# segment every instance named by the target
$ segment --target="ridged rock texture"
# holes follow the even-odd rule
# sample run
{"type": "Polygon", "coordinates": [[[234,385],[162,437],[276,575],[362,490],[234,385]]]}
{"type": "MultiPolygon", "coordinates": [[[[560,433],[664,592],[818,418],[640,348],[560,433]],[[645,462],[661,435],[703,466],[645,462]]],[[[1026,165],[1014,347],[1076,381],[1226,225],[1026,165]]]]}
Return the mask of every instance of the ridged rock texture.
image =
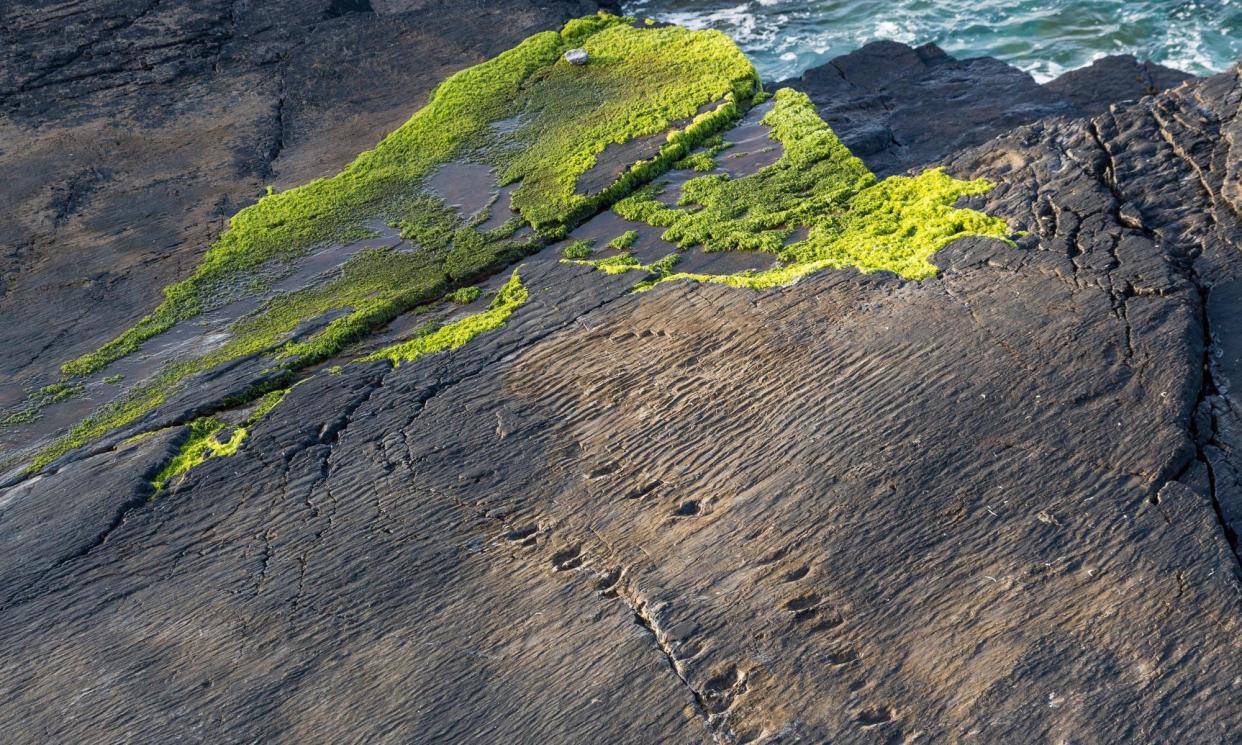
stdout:
{"type": "MultiPolygon", "coordinates": [[[[823,116],[877,175],[941,164],[957,179],[989,178],[997,187],[962,202],[1025,232],[1014,247],[986,238],[960,239],[934,256],[940,275],[922,281],[836,269],[762,292],[682,281],[630,293],[635,277],[564,264],[551,247],[520,265],[530,297],[501,328],[410,364],[350,363],[293,388],[231,456],[208,459],[152,501],[151,480],[185,436],[176,427],[82,451],[0,493],[0,729],[8,742],[1053,743],[1234,743],[1242,729],[1242,461],[1236,380],[1242,385],[1242,123],[1239,69],[1199,81],[1125,58],[1104,61],[1044,86],[996,60],[956,61],[934,48],[879,43],[785,83],[808,92],[823,116]]],[[[14,382],[97,346],[145,311],[258,185],[328,175],[415,109],[439,77],[593,7],[515,3],[394,3],[310,5],[140,8],[66,38],[51,8],[5,10],[6,43],[4,236],[13,243],[3,291],[5,372],[14,382]]],[[[186,412],[227,388],[226,370],[186,395],[186,412]]],[[[99,9],[67,5],[54,12],[101,19],[99,9]]]]}

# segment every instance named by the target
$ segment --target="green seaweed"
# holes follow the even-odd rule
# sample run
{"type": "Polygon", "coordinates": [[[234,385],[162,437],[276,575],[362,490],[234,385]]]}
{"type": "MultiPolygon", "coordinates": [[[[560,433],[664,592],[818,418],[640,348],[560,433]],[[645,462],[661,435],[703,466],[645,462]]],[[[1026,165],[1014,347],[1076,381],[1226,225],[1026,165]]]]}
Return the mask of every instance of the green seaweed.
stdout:
{"type": "MultiPolygon", "coordinates": [[[[335,176],[264,197],[235,216],[189,277],[164,289],[164,300],[154,311],[107,344],[62,366],[64,377],[85,376],[136,350],[142,342],[205,310],[241,274],[255,271],[271,259],[296,257],[318,243],[350,241],[369,234],[364,221],[379,216],[399,225],[403,235],[430,246],[444,247],[458,220],[419,189],[422,181],[440,165],[461,157],[481,159],[495,165],[503,183],[520,182],[511,202],[522,218],[544,235],[556,235],[665,168],[700,141],[732,120],[758,89],[758,77],[747,58],[722,33],[675,28],[641,29],[630,26],[632,19],[602,14],[569,21],[560,32],[539,33],[492,59],[452,75],[433,92],[427,104],[406,123],[335,176]],[[636,166],[611,187],[593,196],[577,193],[576,182],[608,145],[667,130],[675,121],[692,117],[700,106],[722,100],[716,110],[699,116],[682,132],[673,132],[659,156],[636,166]],[[579,45],[591,52],[592,64],[579,68],[561,60],[562,51],[579,45]],[[503,132],[492,125],[516,117],[522,122],[515,132],[503,132]]],[[[471,234],[453,233],[455,257],[450,257],[449,275],[460,279],[494,266],[499,256],[471,234]]]]}
{"type": "Polygon", "coordinates": [[[95,411],[35,457],[30,469],[37,470],[66,452],[134,420],[163,403],[189,377],[248,355],[266,354],[287,374],[331,358],[404,312],[488,277],[567,232],[574,224],[606,207],[661,173],[695,147],[739,118],[760,86],[753,66],[723,34],[674,28],[636,29],[627,18],[601,14],[568,22],[561,31],[536,34],[509,51],[446,79],[408,122],[333,177],[262,197],[257,203],[237,213],[189,277],[166,288],[163,301],[149,315],[105,345],[62,366],[62,385],[100,370],[173,325],[243,294],[270,291],[267,277],[315,247],[374,236],[369,220],[382,220],[418,247],[413,251],[371,250],[352,258],[328,283],[272,297],[257,311],[233,323],[226,345],[200,357],[179,360],[95,411]],[[495,230],[481,231],[424,188],[423,181],[441,165],[457,159],[491,164],[500,184],[518,182],[510,203],[520,216],[495,230]],[[637,163],[597,194],[578,193],[577,181],[606,147],[664,131],[668,139],[655,157],[637,163]],[[590,50],[592,64],[579,69],[561,60],[562,51],[580,45],[590,50]],[[293,342],[288,338],[314,319],[344,310],[345,314],[293,342]],[[519,239],[516,231],[525,222],[537,231],[519,239]]]}
{"type": "MultiPolygon", "coordinates": [[[[953,205],[960,196],[988,190],[986,181],[960,182],[937,170],[879,181],[833,134],[804,95],[783,89],[765,120],[785,150],[776,163],[748,176],[709,175],[686,182],[678,207],[661,205],[651,181],[671,168],[715,169],[715,156],[727,146],[720,134],[763,94],[753,67],[730,41],[719,33],[631,26],[628,19],[603,14],[569,22],[561,31],[538,34],[509,51],[448,78],[408,122],[334,177],[266,196],[237,214],[188,279],[166,287],[164,300],[152,313],[103,347],[62,366],[62,380],[32,398],[34,414],[53,397],[72,395],[79,377],[94,373],[173,325],[244,293],[270,292],[270,276],[315,247],[373,236],[372,220],[389,224],[415,250],[370,249],[353,256],[327,282],[275,295],[230,326],[226,344],[201,356],[178,360],[95,411],[35,457],[28,470],[37,471],[62,455],[138,419],[164,403],[193,376],[250,355],[263,355],[271,362],[264,379],[284,386],[299,370],[335,358],[398,316],[444,297],[466,304],[480,296],[475,284],[568,233],[578,222],[611,206],[623,217],[665,229],[664,237],[683,248],[764,251],[781,261],[775,269],[726,275],[676,273],[677,253],[645,265],[628,252],[638,234],[629,230],[608,244],[620,254],[591,260],[591,243],[579,240],[564,248],[565,263],[586,264],[606,273],[646,272],[636,291],[676,278],[758,288],[790,283],[816,270],[853,266],[865,271],[888,270],[916,280],[936,273],[929,257],[949,242],[965,235],[1006,236],[1005,222],[953,205]],[[515,183],[510,204],[519,217],[493,230],[482,230],[484,215],[467,219],[425,188],[424,179],[451,160],[490,165],[499,185],[515,183]],[[607,147],[658,133],[668,133],[656,156],[636,163],[597,193],[580,192],[578,182],[607,147]],[[560,59],[564,50],[580,45],[589,51],[591,63],[578,68],[560,59]]],[[[459,347],[479,334],[500,327],[529,295],[515,272],[486,310],[440,327],[426,323],[412,338],[361,358],[400,364],[459,347]]],[[[220,439],[228,425],[209,417],[196,427],[159,481],[161,486],[208,457],[231,454],[247,434],[245,422],[220,439]]],[[[268,391],[257,387],[232,403],[245,405],[268,391]]]]}
{"type": "MultiPolygon", "coordinates": [[[[269,392],[258,399],[253,408],[241,424],[234,427],[224,420],[210,416],[198,418],[189,424],[186,437],[171,460],[163,466],[150,482],[157,494],[175,479],[179,481],[193,468],[210,458],[234,455],[248,435],[250,429],[280,403],[291,389],[280,389],[269,392]],[[222,441],[219,435],[229,429],[229,437],[222,441]]],[[[129,438],[128,442],[134,442],[148,433],[129,438]]]]}
{"type": "Polygon", "coordinates": [[[233,447],[232,440],[222,443],[217,439],[217,435],[228,427],[227,422],[211,417],[205,417],[194,420],[189,426],[186,438],[174,456],[150,481],[156,492],[161,491],[174,479],[182,476],[195,466],[203,462],[218,451],[233,447]]]}
{"type": "Polygon", "coordinates": [[[564,248],[562,254],[565,259],[582,259],[591,255],[593,251],[592,242],[588,240],[576,240],[564,248]]]}
{"type": "Polygon", "coordinates": [[[608,247],[614,249],[622,251],[626,250],[632,247],[638,238],[638,233],[633,230],[629,230],[618,236],[608,243],[608,247]]]}
{"type": "Polygon", "coordinates": [[[983,193],[992,187],[988,182],[955,180],[936,168],[914,176],[897,176],[878,181],[860,160],[853,156],[816,112],[807,95],[785,88],[775,94],[776,104],[763,120],[772,127],[772,136],[785,146],[779,161],[745,177],[732,178],[725,174],[705,176],[686,182],[676,208],[658,202],[659,185],[646,186],[615,205],[615,212],[628,219],[666,228],[663,237],[683,248],[698,245],[706,251],[762,251],[777,257],[783,265],[767,271],[720,275],[670,273],[658,281],[689,279],[757,289],[788,284],[812,272],[828,268],[854,267],[866,272],[886,269],[909,279],[924,279],[937,273],[929,257],[952,241],[971,234],[1007,239],[1008,229],[1005,221],[953,205],[961,196],[983,193]],[[789,243],[798,227],[807,230],[806,238],[789,243]]]}
{"type": "Polygon", "coordinates": [[[630,253],[626,251],[607,258],[588,260],[575,260],[563,259],[562,263],[575,264],[589,266],[612,275],[622,274],[632,271],[641,271],[645,272],[649,275],[634,288],[640,290],[648,288],[672,275],[673,268],[681,261],[681,255],[676,253],[669,254],[656,261],[649,264],[643,264],[630,253]]]}
{"type": "Polygon", "coordinates": [[[423,328],[413,339],[384,348],[364,357],[360,361],[388,360],[395,366],[416,360],[425,355],[457,349],[482,333],[500,328],[516,309],[527,301],[529,293],[520,280],[519,274],[515,271],[507,283],[500,289],[487,310],[437,328],[423,328]]]}
{"type": "Polygon", "coordinates": [[[717,135],[704,141],[701,149],[689,154],[673,164],[673,168],[681,170],[694,170],[700,172],[707,172],[715,169],[717,163],[715,159],[717,155],[733,145],[725,141],[722,136],[717,135]]]}
{"type": "Polygon", "coordinates": [[[481,293],[481,291],[477,286],[461,287],[450,294],[449,298],[452,302],[463,305],[467,305],[477,300],[481,293]]]}

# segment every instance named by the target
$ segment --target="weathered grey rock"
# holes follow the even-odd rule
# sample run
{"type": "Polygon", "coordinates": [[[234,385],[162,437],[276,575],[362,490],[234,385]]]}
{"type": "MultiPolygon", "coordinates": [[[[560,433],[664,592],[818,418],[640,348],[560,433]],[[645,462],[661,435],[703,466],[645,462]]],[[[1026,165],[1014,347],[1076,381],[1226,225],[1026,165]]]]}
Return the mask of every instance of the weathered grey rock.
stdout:
{"type": "MultiPolygon", "coordinates": [[[[888,275],[830,271],[764,294],[675,282],[629,294],[633,279],[564,267],[552,249],[527,260],[522,271],[533,297],[505,326],[456,351],[399,367],[355,364],[301,385],[257,427],[236,456],[210,460],[152,503],[144,479],[166,456],[166,440],[78,456],[0,498],[0,728],[11,741],[708,743],[1231,742],[1242,729],[1242,587],[1237,555],[1239,302],[1241,87],[1236,70],[1085,118],[1068,109],[1008,130],[980,108],[962,115],[973,133],[937,157],[935,138],[867,156],[911,163],[935,156],[956,176],[993,178],[998,188],[971,201],[1028,233],[1016,249],[991,239],[960,240],[936,256],[942,275],[916,284],[888,275]]],[[[945,92],[928,81],[885,109],[883,125],[904,131],[945,92]]],[[[901,76],[929,52],[868,55],[865,83],[901,76]]],[[[1038,93],[1012,78],[992,89],[997,112],[1038,93]]],[[[871,99],[861,91],[834,104],[863,132],[871,99]]]]}
{"type": "Polygon", "coordinates": [[[587,64],[589,59],[589,54],[585,49],[575,48],[565,52],[564,57],[571,65],[582,66],[587,64]]]}

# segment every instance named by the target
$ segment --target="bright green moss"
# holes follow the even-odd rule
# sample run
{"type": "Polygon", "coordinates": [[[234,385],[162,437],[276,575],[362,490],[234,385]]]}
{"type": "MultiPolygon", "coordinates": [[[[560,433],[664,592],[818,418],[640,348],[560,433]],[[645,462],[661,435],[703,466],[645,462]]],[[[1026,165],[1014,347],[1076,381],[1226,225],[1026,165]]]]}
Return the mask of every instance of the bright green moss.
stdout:
{"type": "MultiPolygon", "coordinates": [[[[674,273],[677,253],[645,266],[628,252],[638,235],[630,230],[609,244],[619,255],[590,261],[591,245],[580,240],[565,249],[565,259],[612,273],[645,271],[639,290],[669,279],[687,278],[755,288],[784,284],[825,267],[888,269],[916,279],[935,273],[929,256],[957,236],[1005,234],[1003,222],[951,206],[960,195],[985,191],[986,182],[958,182],[937,171],[878,182],[842,145],[803,95],[782,90],[766,120],[786,149],[779,162],[747,177],[707,176],[686,183],[681,206],[670,208],[655,200],[656,187],[639,188],[674,166],[710,169],[725,144],[719,133],[739,119],[759,91],[753,67],[721,34],[673,28],[634,28],[624,19],[598,15],[571,22],[559,33],[538,34],[509,52],[451,77],[410,121],[335,177],[269,196],[237,215],[191,277],[166,289],[165,300],[152,314],[103,348],[64,366],[67,377],[93,373],[175,323],[240,293],[266,291],[270,269],[326,242],[346,242],[370,235],[370,220],[381,219],[417,246],[414,251],[367,250],[351,258],[329,282],[276,296],[232,325],[227,343],[208,354],[171,363],[153,378],[92,413],[60,440],[36,456],[31,471],[148,413],[171,397],[189,377],[249,355],[268,355],[280,377],[332,358],[396,317],[445,296],[472,303],[479,291],[471,285],[567,233],[575,223],[611,204],[626,218],[666,228],[666,237],[682,246],[701,245],[706,250],[762,250],[785,264],[774,270],[717,277],[674,273]],[[424,179],[448,161],[482,162],[494,167],[499,183],[518,182],[511,201],[521,217],[487,232],[423,189],[424,179]],[[576,183],[608,145],[668,130],[667,141],[654,158],[637,163],[598,194],[579,193],[576,183]],[[563,50],[585,45],[592,63],[577,68],[561,60],[563,50]],[[333,320],[308,333],[309,324],[330,314],[333,320]],[[806,230],[806,238],[789,243],[798,228],[806,230]],[[517,232],[524,222],[538,232],[517,232]]],[[[499,327],[529,296],[515,273],[487,310],[442,327],[427,325],[411,339],[365,357],[400,363],[459,347],[479,334],[499,327]]],[[[206,458],[235,451],[248,425],[242,424],[223,441],[208,422],[192,433],[189,449],[161,484],[206,458]]],[[[260,389],[235,403],[253,401],[260,389]]]]}
{"type": "Polygon", "coordinates": [[[777,256],[784,265],[768,271],[721,276],[670,273],[660,280],[691,279],[759,289],[789,283],[812,272],[828,268],[855,267],[863,271],[888,270],[914,280],[936,274],[929,257],[952,241],[973,234],[1005,239],[1008,233],[1005,221],[953,205],[960,196],[985,192],[992,187],[985,181],[958,181],[935,168],[913,177],[891,177],[879,183],[861,161],[852,155],[818,116],[806,95],[784,88],[776,93],[776,104],[765,120],[785,149],[780,160],[754,174],[734,179],[722,174],[697,178],[685,183],[678,208],[657,202],[658,185],[641,189],[614,207],[622,217],[666,228],[664,237],[682,247],[701,245],[705,251],[736,250],[761,251],[777,256]],[[806,238],[789,243],[798,227],[807,231],[806,238]]]}
{"type": "MultiPolygon", "coordinates": [[[[201,417],[190,424],[186,439],[179,448],[177,453],[156,475],[151,482],[157,493],[175,479],[179,480],[193,468],[210,458],[234,455],[248,435],[250,429],[280,403],[291,389],[273,390],[259,398],[251,412],[240,425],[233,427],[223,420],[213,417],[201,417]],[[228,430],[228,439],[221,439],[221,434],[228,430]]],[[[140,439],[140,435],[129,439],[130,442],[140,439]]]]}
{"type": "Polygon", "coordinates": [[[285,399],[286,396],[291,392],[292,388],[283,388],[268,392],[258,399],[250,413],[244,421],[243,426],[249,428],[260,421],[285,399]]]}
{"type": "Polygon", "coordinates": [[[707,172],[713,170],[716,166],[716,162],[714,158],[703,151],[699,151],[686,156],[674,164],[674,168],[685,170],[692,170],[700,172],[707,172]]]}
{"type": "Polygon", "coordinates": [[[134,444],[148,439],[158,433],[161,430],[152,430],[139,433],[130,437],[123,441],[124,445],[134,444]]]}
{"type": "Polygon", "coordinates": [[[670,254],[650,264],[643,264],[628,252],[623,252],[614,256],[601,259],[589,260],[561,260],[566,263],[590,266],[611,275],[621,274],[632,271],[643,271],[648,273],[648,277],[638,285],[636,289],[646,289],[671,275],[673,267],[680,261],[681,257],[678,253],[670,254]]]}
{"type": "Polygon", "coordinates": [[[262,198],[258,203],[238,213],[190,277],[165,289],[165,301],[138,324],[97,351],[66,364],[62,370],[68,376],[85,375],[132,351],[144,340],[167,329],[176,321],[194,316],[210,303],[210,292],[240,272],[256,269],[264,262],[278,256],[296,255],[318,242],[344,240],[360,228],[363,219],[389,211],[401,214],[408,205],[393,204],[393,195],[411,194],[420,180],[488,134],[491,123],[510,116],[528,78],[539,69],[555,63],[562,51],[561,33],[547,32],[534,35],[517,47],[449,78],[434,91],[427,105],[372,150],[362,154],[339,175],[262,198]]]}
{"type": "Polygon", "coordinates": [[[588,240],[576,240],[564,248],[562,254],[565,259],[583,259],[590,256],[593,251],[592,243],[588,240]]]}
{"type": "Polygon", "coordinates": [[[387,347],[365,357],[361,361],[389,360],[394,366],[415,360],[425,355],[457,349],[482,333],[500,328],[515,310],[527,301],[529,294],[521,282],[518,273],[514,272],[509,280],[499,291],[487,311],[472,315],[434,330],[427,329],[409,341],[387,347]]]}
{"type": "Polygon", "coordinates": [[[153,409],[166,400],[170,388],[157,382],[153,386],[128,392],[118,400],[105,405],[88,416],[72,428],[69,433],[38,453],[27,468],[27,472],[36,472],[71,450],[86,444],[118,427],[130,422],[153,409]]]}
{"type": "MultiPolygon", "coordinates": [[[[577,192],[576,179],[593,166],[597,155],[609,145],[666,131],[674,120],[694,118],[699,108],[714,101],[734,100],[748,104],[759,84],[752,65],[730,39],[717,32],[670,27],[638,29],[625,22],[605,27],[583,40],[581,46],[589,52],[591,63],[580,67],[561,61],[536,74],[521,115],[530,123],[515,135],[522,148],[501,171],[503,182],[522,181],[513,196],[513,206],[540,231],[565,224],[564,215],[583,215],[599,208],[594,198],[577,192]]],[[[685,155],[680,152],[669,163],[685,155]]]]}
{"type": "Polygon", "coordinates": [[[449,77],[409,121],[337,175],[279,193],[270,190],[258,203],[236,214],[189,278],[166,288],[164,300],[149,316],[104,346],[61,367],[65,380],[94,373],[177,323],[234,297],[268,290],[266,275],[317,245],[349,242],[373,235],[367,221],[382,219],[419,247],[413,252],[367,251],[346,263],[338,277],[323,285],[280,295],[233,325],[227,345],[206,355],[170,364],[155,377],[94,412],[35,458],[32,469],[134,420],[163,403],[187,377],[254,353],[271,354],[287,373],[328,359],[405,311],[495,273],[656,176],[740,117],[759,86],[754,68],[728,38],[715,32],[633,28],[628,19],[603,14],[568,22],[560,32],[540,33],[494,58],[449,77]],[[520,182],[510,203],[522,216],[495,230],[481,231],[423,188],[423,181],[443,164],[456,160],[488,163],[502,182],[520,182]],[[683,119],[690,123],[672,131],[656,157],[639,163],[597,194],[578,194],[575,183],[607,146],[665,131],[683,119]],[[348,311],[308,337],[286,341],[304,323],[342,309],[348,311]],[[561,60],[562,51],[580,45],[590,50],[592,63],[579,69],[561,60]],[[538,237],[515,238],[522,221],[538,229],[538,237]],[[695,115],[701,107],[715,102],[715,109],[695,115]]]}
{"type": "Polygon", "coordinates": [[[674,169],[687,170],[693,170],[701,172],[707,172],[713,170],[717,164],[715,158],[719,153],[732,146],[732,143],[725,142],[719,134],[703,142],[702,148],[690,154],[673,164],[674,169]]]}
{"type": "Polygon", "coordinates": [[[608,247],[614,249],[623,251],[632,247],[638,238],[638,232],[629,229],[609,242],[608,247]]]}
{"type": "Polygon", "coordinates": [[[613,256],[601,259],[562,259],[562,263],[568,263],[589,266],[609,274],[620,274],[642,268],[641,263],[627,251],[613,256]]]}
{"type": "Polygon", "coordinates": [[[222,443],[216,437],[228,427],[227,422],[211,417],[202,417],[190,423],[186,441],[182,444],[177,453],[155,476],[151,482],[156,491],[160,491],[174,479],[178,479],[194,467],[207,459],[225,450],[237,450],[232,440],[246,436],[241,428],[235,429],[231,438],[222,443]]]}
{"type": "Polygon", "coordinates": [[[482,292],[476,285],[460,288],[449,295],[449,299],[456,304],[466,305],[476,301],[482,292]]]}
{"type": "Polygon", "coordinates": [[[764,120],[773,128],[772,136],[784,143],[785,151],[780,160],[754,174],[734,179],[725,174],[696,178],[683,185],[680,205],[701,205],[699,210],[670,208],[655,200],[656,189],[649,187],[618,203],[615,210],[625,218],[667,228],[665,238],[683,247],[702,245],[705,250],[759,250],[777,254],[798,225],[806,225],[818,216],[841,211],[855,194],[876,182],[863,163],[852,155],[818,116],[806,95],[785,89],[777,94],[777,104],[764,120]]]}
{"type": "Polygon", "coordinates": [[[419,194],[403,203],[400,217],[390,222],[393,227],[399,228],[400,238],[418,243],[425,250],[438,251],[447,250],[455,231],[462,226],[462,219],[454,210],[439,199],[425,194],[419,194]]]}

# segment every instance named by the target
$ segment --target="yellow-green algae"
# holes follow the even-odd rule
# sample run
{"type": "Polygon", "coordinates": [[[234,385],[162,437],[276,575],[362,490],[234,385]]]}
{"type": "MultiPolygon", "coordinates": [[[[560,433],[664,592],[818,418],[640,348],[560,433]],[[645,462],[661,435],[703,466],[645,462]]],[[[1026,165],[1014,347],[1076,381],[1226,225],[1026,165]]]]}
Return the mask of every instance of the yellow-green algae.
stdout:
{"type": "Polygon", "coordinates": [[[638,233],[633,230],[628,230],[616,237],[608,243],[608,247],[614,249],[622,251],[626,250],[633,246],[638,237],[638,233]]]}
{"type": "Polygon", "coordinates": [[[952,205],[962,196],[986,192],[992,185],[984,180],[964,181],[951,178],[938,168],[913,176],[893,176],[880,181],[851,153],[817,114],[807,95],[787,88],[776,92],[774,108],[763,119],[785,148],[780,160],[750,175],[734,179],[721,173],[686,181],[677,207],[669,207],[656,200],[660,186],[647,186],[615,205],[615,212],[628,219],[666,228],[664,238],[683,248],[699,245],[706,251],[761,251],[777,256],[783,265],[770,270],[723,275],[668,273],[658,281],[689,279],[757,289],[788,284],[812,272],[830,268],[854,267],[864,271],[888,270],[910,279],[924,279],[937,273],[930,256],[954,240],[973,235],[1007,239],[1009,229],[1003,220],[952,205]],[[786,244],[799,228],[807,230],[806,238],[786,244]]]}
{"type": "MultiPolygon", "coordinates": [[[[684,157],[673,165],[674,169],[691,170],[706,172],[713,170],[717,164],[715,157],[727,148],[732,147],[732,143],[725,142],[721,135],[716,135],[704,142],[702,148],[684,157]]],[[[758,104],[758,96],[754,102],[758,104]]]]}
{"type": "Polygon", "coordinates": [[[673,269],[680,261],[681,255],[674,252],[648,264],[643,264],[628,251],[624,251],[616,255],[602,259],[586,260],[562,259],[562,263],[590,266],[611,275],[615,275],[633,271],[647,272],[647,277],[633,288],[639,291],[646,290],[673,275],[673,269]]]}
{"type": "Polygon", "coordinates": [[[400,314],[489,275],[565,233],[573,224],[616,201],[740,118],[760,86],[753,66],[728,38],[718,32],[632,27],[630,19],[601,14],[568,22],[561,31],[536,34],[513,49],[446,79],[408,122],[334,177],[266,196],[237,214],[189,278],[165,288],[164,301],[140,322],[100,348],[61,367],[64,382],[89,375],[137,349],[146,340],[244,290],[262,291],[261,271],[275,262],[287,262],[317,246],[367,237],[367,222],[376,218],[398,227],[403,238],[418,243],[417,251],[370,250],[352,258],[328,284],[278,295],[232,325],[229,343],[207,354],[170,363],[155,376],[95,411],[35,457],[29,470],[38,470],[65,453],[130,422],[158,407],[190,376],[251,354],[267,354],[288,373],[328,359],[400,314]],[[500,183],[519,182],[511,201],[520,218],[494,230],[481,231],[422,188],[423,181],[441,165],[456,160],[492,165],[500,183]],[[578,193],[575,183],[607,146],[667,131],[667,141],[653,159],[639,162],[595,195],[578,193]],[[285,340],[304,323],[339,308],[349,311],[296,343],[285,340]],[[560,58],[565,49],[581,46],[590,52],[591,64],[576,68],[560,58]],[[531,224],[537,234],[514,237],[521,223],[531,224]]]}
{"type": "Polygon", "coordinates": [[[457,159],[473,159],[496,166],[502,183],[521,182],[511,198],[514,209],[538,231],[555,234],[660,171],[736,118],[758,89],[757,73],[739,49],[722,33],[669,27],[638,30],[628,18],[602,14],[569,21],[561,31],[539,33],[492,59],[452,75],[433,92],[426,106],[373,149],[362,154],[338,175],[268,196],[236,214],[189,278],[165,288],[164,301],[148,316],[100,349],[64,364],[61,372],[68,377],[87,375],[136,350],[141,342],[204,310],[223,286],[274,258],[295,256],[320,243],[355,239],[366,235],[365,220],[378,216],[398,220],[405,212],[427,210],[430,196],[418,190],[423,180],[441,164],[457,159]],[[586,195],[576,192],[575,183],[608,145],[666,131],[673,122],[694,117],[699,108],[718,100],[720,105],[669,136],[669,143],[655,160],[638,165],[602,194],[586,195]],[[582,46],[591,54],[591,64],[579,68],[560,59],[563,51],[582,46]],[[511,131],[494,125],[514,118],[519,122],[511,131]]]}
{"type": "Polygon", "coordinates": [[[564,248],[562,254],[565,259],[582,259],[590,256],[593,252],[592,242],[588,240],[576,240],[564,248]]]}
{"type": "MultiPolygon", "coordinates": [[[[754,288],[787,284],[815,270],[852,266],[867,271],[886,269],[916,280],[936,273],[929,257],[949,242],[964,235],[1006,236],[1004,221],[952,206],[958,197],[990,189],[986,181],[958,182],[937,170],[879,181],[843,146],[804,95],[783,89],[765,120],[785,149],[778,162],[746,177],[706,176],[686,182],[678,208],[656,202],[657,187],[636,188],[674,166],[709,169],[723,142],[716,136],[762,95],[752,66],[728,39],[718,34],[674,28],[636,29],[617,17],[602,15],[568,23],[562,31],[535,35],[514,49],[445,81],[411,120],[336,176],[266,197],[237,215],[189,279],[166,288],[165,300],[151,315],[99,350],[65,365],[63,387],[136,349],[141,342],[200,312],[274,261],[288,261],[316,246],[366,236],[366,221],[380,218],[418,246],[413,252],[374,248],[352,257],[329,283],[277,295],[230,327],[230,341],[213,352],[169,364],[151,379],[97,410],[34,458],[29,470],[39,470],[64,453],[106,434],[157,408],[190,376],[251,354],[268,355],[287,381],[294,371],[338,355],[350,344],[412,308],[463,289],[566,233],[576,222],[612,204],[623,217],[667,229],[664,236],[684,248],[766,251],[783,262],[777,269],[728,275],[674,273],[677,253],[644,265],[626,251],[636,236],[627,232],[613,242],[620,255],[589,261],[590,243],[578,242],[565,249],[565,258],[609,272],[646,271],[638,290],[672,279],[691,279],[754,288]],[[495,168],[499,183],[518,182],[511,202],[520,217],[494,230],[480,230],[481,216],[464,219],[421,185],[438,166],[452,160],[481,162],[495,168]],[[690,123],[672,131],[656,157],[638,163],[598,194],[579,193],[575,183],[608,145],[668,130],[677,120],[690,123]],[[288,338],[307,321],[342,309],[347,312],[296,342],[288,338]],[[582,69],[560,60],[562,51],[585,45],[593,62],[582,69]],[[517,232],[522,223],[535,227],[535,234],[517,232]],[[787,243],[799,228],[807,237],[787,243]]],[[[486,311],[441,327],[428,326],[414,338],[367,356],[400,364],[433,353],[456,349],[484,331],[499,328],[528,295],[515,273],[486,311]]],[[[222,441],[220,420],[206,417],[159,478],[161,486],[205,458],[234,452],[246,433],[244,424],[222,441]]]]}
{"type": "Polygon", "coordinates": [[[229,423],[215,417],[201,417],[190,423],[186,439],[171,460],[152,478],[151,483],[157,493],[172,481],[180,479],[193,468],[212,457],[230,456],[236,453],[252,427],[280,403],[291,389],[281,389],[270,392],[259,398],[253,410],[239,426],[232,427],[227,440],[221,440],[220,435],[231,427],[229,423]]]}
{"type": "Polygon", "coordinates": [[[519,274],[515,271],[493,300],[488,310],[469,316],[436,329],[430,329],[408,341],[386,347],[361,359],[361,361],[389,360],[395,367],[405,362],[411,362],[425,355],[457,349],[482,333],[500,328],[518,307],[524,304],[529,298],[529,292],[520,280],[519,274]]]}

